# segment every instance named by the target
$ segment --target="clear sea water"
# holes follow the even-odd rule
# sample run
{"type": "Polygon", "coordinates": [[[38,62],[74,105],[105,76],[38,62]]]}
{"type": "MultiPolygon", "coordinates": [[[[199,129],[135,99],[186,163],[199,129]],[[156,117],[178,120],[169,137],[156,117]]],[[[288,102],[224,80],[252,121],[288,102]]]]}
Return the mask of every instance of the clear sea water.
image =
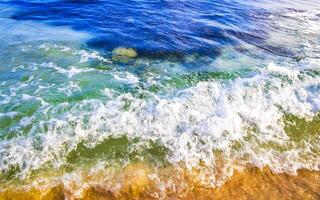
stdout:
{"type": "Polygon", "coordinates": [[[5,186],[14,181],[23,182],[45,171],[60,171],[51,176],[65,181],[78,178],[80,171],[97,170],[107,166],[122,167],[134,162],[146,162],[158,168],[165,166],[183,166],[189,169],[200,167],[204,174],[203,182],[215,186],[229,177],[232,170],[251,165],[260,167],[269,166],[273,171],[294,173],[298,169],[320,170],[320,2],[316,0],[116,0],[1,0],[0,5],[0,183],[5,186]],[[117,53],[118,48],[126,48],[138,55],[131,57],[117,53]],[[218,171],[223,171],[223,175],[217,178],[218,171]]]}

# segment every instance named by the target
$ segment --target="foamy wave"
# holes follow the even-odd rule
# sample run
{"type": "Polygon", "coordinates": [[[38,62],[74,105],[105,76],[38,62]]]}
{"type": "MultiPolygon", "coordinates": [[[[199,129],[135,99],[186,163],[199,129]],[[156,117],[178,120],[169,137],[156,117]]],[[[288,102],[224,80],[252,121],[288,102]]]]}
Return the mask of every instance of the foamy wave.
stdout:
{"type": "Polygon", "coordinates": [[[132,74],[128,72],[123,72],[125,73],[117,73],[113,74],[115,80],[116,80],[123,83],[132,84],[137,84],[139,82],[139,78],[132,74]]]}
{"type": "Polygon", "coordinates": [[[70,78],[75,75],[80,73],[94,71],[94,69],[88,68],[83,68],[81,69],[74,66],[71,66],[68,68],[67,69],[60,67],[53,63],[44,63],[39,66],[41,67],[46,67],[55,69],[56,71],[62,74],[65,74],[70,78]]]}
{"type": "Polygon", "coordinates": [[[39,49],[43,49],[45,52],[49,52],[51,50],[55,53],[57,52],[62,53],[62,57],[64,53],[65,54],[64,56],[72,55],[74,56],[78,56],[80,57],[79,61],[80,63],[84,63],[89,61],[92,60],[96,60],[107,63],[112,63],[110,60],[102,56],[99,52],[95,51],[81,50],[69,47],[69,46],[54,44],[56,43],[50,44],[52,43],[44,43],[38,46],[39,49]]]}
{"type": "MultiPolygon", "coordinates": [[[[320,107],[319,77],[308,75],[308,71],[295,69],[289,70],[271,63],[266,69],[262,69],[258,75],[250,78],[241,78],[225,83],[217,81],[203,82],[184,90],[175,93],[162,96],[150,93],[151,98],[139,99],[128,93],[115,97],[111,100],[106,102],[99,100],[84,100],[73,105],[66,103],[56,106],[46,107],[43,111],[45,116],[50,116],[50,112],[54,112],[71,106],[71,110],[57,118],[51,118],[47,121],[42,121],[36,129],[37,131],[26,137],[22,136],[9,140],[0,142],[0,169],[6,169],[13,165],[20,166],[22,178],[32,169],[36,169],[49,161],[54,167],[64,164],[64,156],[79,143],[84,140],[93,145],[110,136],[116,137],[124,134],[132,138],[159,140],[169,150],[168,159],[171,163],[183,163],[190,168],[198,166],[200,161],[209,166],[216,166],[217,158],[214,151],[223,152],[226,162],[230,163],[241,160],[239,166],[250,163],[259,166],[269,165],[273,170],[293,172],[299,168],[318,169],[318,164],[319,155],[313,154],[307,159],[301,156],[307,149],[297,147],[283,151],[272,148],[261,148],[258,143],[273,143],[282,146],[292,143],[284,128],[283,116],[287,114],[309,119],[315,116],[320,107]],[[237,142],[242,143],[241,147],[236,150],[232,147],[237,142]],[[256,140],[246,140],[253,136],[256,140]]],[[[313,148],[320,148],[314,144],[311,144],[313,148]]]]}
{"type": "Polygon", "coordinates": [[[80,61],[81,63],[86,62],[90,59],[95,59],[99,60],[103,62],[112,63],[111,61],[107,59],[102,56],[97,52],[96,51],[90,52],[83,50],[81,50],[79,51],[74,54],[82,56],[81,57],[80,61]]]}

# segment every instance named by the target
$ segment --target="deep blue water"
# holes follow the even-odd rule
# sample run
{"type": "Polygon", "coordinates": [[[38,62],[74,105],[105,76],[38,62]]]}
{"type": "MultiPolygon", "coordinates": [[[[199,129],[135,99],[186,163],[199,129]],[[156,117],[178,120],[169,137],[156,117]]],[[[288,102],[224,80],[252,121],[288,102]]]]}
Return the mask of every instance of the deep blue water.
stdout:
{"type": "Polygon", "coordinates": [[[119,46],[125,46],[134,48],[138,50],[139,55],[151,57],[163,57],[168,56],[179,57],[185,54],[195,53],[214,56],[218,56],[222,47],[226,45],[235,45],[239,43],[238,39],[251,42],[261,46],[269,28],[266,24],[268,12],[261,8],[241,4],[241,1],[219,0],[179,1],[167,1],[163,0],[143,1],[125,1],[91,0],[89,1],[10,1],[2,3],[0,5],[15,8],[14,13],[9,17],[15,20],[28,20],[44,22],[54,26],[69,26],[76,30],[89,32],[95,36],[87,42],[87,46],[101,50],[109,51],[119,46]]]}

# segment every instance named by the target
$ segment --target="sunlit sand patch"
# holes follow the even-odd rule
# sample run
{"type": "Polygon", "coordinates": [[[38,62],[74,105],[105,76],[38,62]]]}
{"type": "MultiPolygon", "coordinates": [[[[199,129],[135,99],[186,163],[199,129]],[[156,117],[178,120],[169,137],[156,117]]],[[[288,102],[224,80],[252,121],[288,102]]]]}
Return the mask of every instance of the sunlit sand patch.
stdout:
{"type": "Polygon", "coordinates": [[[83,177],[82,190],[79,194],[75,194],[71,187],[64,182],[57,182],[42,188],[34,186],[27,188],[11,186],[4,189],[0,192],[0,200],[21,199],[29,200],[30,199],[56,200],[65,199],[90,200],[95,199],[99,200],[120,199],[195,199],[320,199],[320,173],[317,171],[299,170],[296,175],[291,175],[284,173],[277,174],[272,172],[267,166],[261,169],[249,166],[242,171],[235,171],[233,175],[220,187],[212,187],[202,184],[199,180],[197,171],[184,169],[171,166],[160,168],[156,168],[142,162],[129,164],[129,165],[119,170],[119,174],[115,175],[111,182],[103,182],[104,177],[100,175],[83,177]]]}

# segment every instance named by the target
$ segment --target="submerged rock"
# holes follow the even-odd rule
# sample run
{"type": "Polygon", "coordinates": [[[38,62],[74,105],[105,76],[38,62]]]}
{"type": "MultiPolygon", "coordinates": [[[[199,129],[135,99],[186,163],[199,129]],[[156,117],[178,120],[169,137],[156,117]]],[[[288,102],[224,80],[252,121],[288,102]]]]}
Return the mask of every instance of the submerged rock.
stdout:
{"type": "Polygon", "coordinates": [[[138,55],[136,51],[132,48],[129,48],[119,47],[117,48],[112,51],[113,57],[114,58],[119,58],[123,57],[132,58],[136,58],[138,55]]]}

